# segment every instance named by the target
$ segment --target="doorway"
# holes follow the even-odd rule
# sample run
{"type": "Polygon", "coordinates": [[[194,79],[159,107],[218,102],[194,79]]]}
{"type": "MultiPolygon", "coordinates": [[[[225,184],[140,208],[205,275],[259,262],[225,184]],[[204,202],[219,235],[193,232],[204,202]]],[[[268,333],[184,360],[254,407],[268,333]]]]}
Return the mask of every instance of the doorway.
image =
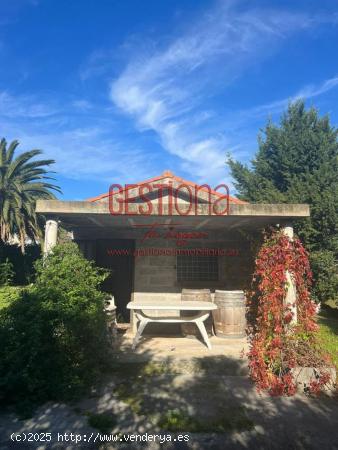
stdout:
{"type": "Polygon", "coordinates": [[[110,273],[108,277],[102,284],[102,289],[106,292],[113,295],[115,300],[115,304],[117,308],[117,315],[121,317],[125,323],[130,321],[130,311],[125,307],[131,300],[131,296],[133,289],[134,261],[134,255],[135,241],[126,239],[101,239],[97,240],[96,251],[96,264],[100,267],[109,269],[110,273]]]}

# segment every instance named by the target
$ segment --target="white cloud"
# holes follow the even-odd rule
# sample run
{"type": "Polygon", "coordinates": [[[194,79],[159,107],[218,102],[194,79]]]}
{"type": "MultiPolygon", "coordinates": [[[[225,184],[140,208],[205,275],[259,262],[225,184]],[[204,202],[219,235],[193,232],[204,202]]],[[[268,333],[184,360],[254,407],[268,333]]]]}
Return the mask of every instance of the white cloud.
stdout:
{"type": "Polygon", "coordinates": [[[8,142],[16,138],[20,142],[19,151],[25,151],[34,148],[42,148],[44,157],[56,160],[56,164],[52,167],[57,173],[74,180],[103,181],[107,183],[107,189],[113,181],[122,182],[130,182],[135,181],[135,176],[147,178],[150,170],[149,164],[150,159],[146,153],[140,149],[130,147],[126,153],[118,141],[107,135],[107,130],[99,127],[68,128],[56,131],[52,129],[38,130],[27,125],[2,122],[0,128],[0,137],[5,130],[8,142]]]}
{"type": "Polygon", "coordinates": [[[111,83],[111,99],[119,109],[133,119],[139,130],[151,130],[155,132],[164,149],[181,159],[182,167],[202,179],[210,180],[224,177],[225,168],[224,164],[225,154],[231,145],[221,128],[217,131],[208,132],[201,124],[205,112],[205,120],[208,120],[208,108],[203,105],[208,103],[208,98],[219,89],[224,89],[252,63],[261,60],[274,50],[278,43],[292,34],[313,25],[313,20],[305,14],[271,10],[254,10],[242,12],[224,4],[218,4],[217,8],[204,15],[199,21],[192,25],[184,35],[173,39],[167,47],[147,55],[138,55],[130,60],[124,71],[111,83]],[[198,116],[201,123],[195,121],[198,116]]]}
{"type": "Polygon", "coordinates": [[[0,94],[0,116],[11,118],[17,118],[22,117],[32,119],[45,117],[53,115],[59,111],[57,109],[47,104],[42,103],[38,101],[32,96],[22,96],[16,97],[12,95],[5,91],[1,91],[0,94]]]}
{"type": "Polygon", "coordinates": [[[46,158],[54,159],[56,163],[53,169],[59,174],[74,180],[98,181],[105,182],[108,189],[111,182],[133,182],[137,178],[147,178],[152,170],[152,161],[148,153],[133,143],[126,145],[126,141],[119,138],[121,124],[116,121],[110,112],[104,110],[105,106],[91,103],[87,100],[81,99],[70,102],[57,100],[38,101],[37,96],[29,95],[14,95],[9,92],[0,92],[0,138],[4,137],[9,141],[16,139],[20,141],[19,153],[34,148],[42,149],[46,158]]]}
{"type": "Polygon", "coordinates": [[[73,106],[77,109],[81,111],[86,111],[90,110],[93,106],[92,103],[87,100],[83,99],[78,99],[80,100],[74,100],[72,103],[73,106]]]}
{"type": "Polygon", "coordinates": [[[85,82],[91,78],[103,75],[107,70],[111,69],[112,65],[112,61],[114,57],[114,53],[112,51],[102,50],[97,50],[92,52],[87,59],[84,64],[80,67],[79,74],[81,81],[85,82]]]}
{"type": "Polygon", "coordinates": [[[239,120],[244,118],[248,119],[250,117],[263,117],[269,114],[276,114],[281,112],[286,109],[289,103],[300,99],[304,99],[304,100],[316,97],[326,93],[338,86],[338,76],[325,80],[318,84],[309,84],[300,89],[299,91],[289,97],[278,100],[265,104],[260,105],[246,110],[237,112],[237,116],[239,120]]]}
{"type": "MultiPolygon", "coordinates": [[[[63,92],[57,97],[52,94],[54,101],[47,101],[45,96],[25,95],[16,96],[10,91],[0,92],[0,138],[3,134],[9,139],[18,139],[22,142],[21,151],[38,147],[43,149],[46,156],[56,160],[56,171],[70,179],[103,180],[108,184],[113,181],[130,182],[158,174],[158,168],[166,161],[191,174],[191,179],[214,184],[221,181],[231,183],[225,164],[226,152],[231,151],[244,159],[252,142],[246,127],[254,122],[250,119],[283,110],[290,99],[302,97],[310,98],[327,92],[338,84],[338,77],[327,80],[321,84],[308,85],[290,98],[279,100],[242,111],[232,111],[225,107],[221,112],[210,98],[217,95],[222,98],[233,81],[252,66],[273,53],[280,44],[293,34],[330,20],[322,17],[314,19],[305,14],[267,9],[244,11],[236,8],[236,2],[226,2],[209,11],[195,23],[185,26],[185,34],[172,37],[161,48],[158,41],[142,52],[137,48],[121,73],[110,85],[110,107],[94,97],[95,92],[82,90],[83,98],[63,92]],[[138,145],[128,127],[129,118],[139,131],[149,131],[142,135],[138,145]],[[152,134],[161,145],[164,153],[157,155],[152,134]],[[146,148],[149,141],[153,149],[146,148]],[[126,116],[121,121],[121,111],[126,116]]],[[[105,82],[109,73],[114,73],[114,51],[94,51],[80,71],[80,77],[84,82],[93,77],[98,77],[101,84],[105,82]]],[[[127,53],[131,54],[130,44],[127,53]]]]}
{"type": "Polygon", "coordinates": [[[325,81],[318,85],[309,85],[305,87],[296,94],[295,98],[310,98],[318,96],[327,92],[334,88],[338,85],[338,76],[325,80],[325,81]]]}

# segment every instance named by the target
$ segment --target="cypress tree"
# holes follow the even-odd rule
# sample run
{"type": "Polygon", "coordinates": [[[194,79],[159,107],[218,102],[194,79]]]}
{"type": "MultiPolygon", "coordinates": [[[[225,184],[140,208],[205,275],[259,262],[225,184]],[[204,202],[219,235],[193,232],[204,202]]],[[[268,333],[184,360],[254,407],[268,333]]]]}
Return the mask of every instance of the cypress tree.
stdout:
{"type": "Polygon", "coordinates": [[[338,233],[338,130],[332,126],[328,115],[320,117],[317,109],[313,107],[306,109],[304,101],[300,100],[290,104],[287,110],[282,116],[278,126],[270,120],[258,136],[258,150],[250,167],[230,158],[228,161],[238,194],[238,198],[255,203],[309,203],[312,217],[295,222],[295,229],[311,254],[311,261],[315,279],[314,294],[317,299],[323,301],[334,299],[338,302],[338,233]]]}

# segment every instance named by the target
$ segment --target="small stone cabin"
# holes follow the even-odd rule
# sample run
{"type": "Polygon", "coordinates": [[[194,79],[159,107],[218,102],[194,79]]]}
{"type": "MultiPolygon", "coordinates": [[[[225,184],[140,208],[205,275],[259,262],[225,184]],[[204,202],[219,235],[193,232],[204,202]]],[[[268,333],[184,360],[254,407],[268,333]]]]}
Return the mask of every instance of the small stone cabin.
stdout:
{"type": "Polygon", "coordinates": [[[110,275],[102,288],[114,295],[118,316],[125,321],[130,321],[129,310],[125,307],[129,301],[143,298],[167,302],[172,299],[180,300],[182,288],[201,288],[235,290],[249,287],[253,270],[254,253],[261,238],[263,229],[271,225],[291,228],[293,219],[309,216],[309,206],[304,204],[249,204],[227,194],[225,185],[217,190],[182,179],[167,171],[160,176],[127,186],[112,186],[108,193],[82,201],[38,200],[36,210],[46,217],[45,251],[56,244],[58,224],[70,231],[86,257],[94,260],[100,266],[110,269],[110,275]]]}

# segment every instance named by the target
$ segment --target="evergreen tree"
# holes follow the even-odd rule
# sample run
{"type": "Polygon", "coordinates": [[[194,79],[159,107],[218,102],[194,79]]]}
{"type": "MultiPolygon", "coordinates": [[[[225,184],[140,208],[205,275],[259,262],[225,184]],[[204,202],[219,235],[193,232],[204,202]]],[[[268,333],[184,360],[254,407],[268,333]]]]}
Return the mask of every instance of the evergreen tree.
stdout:
{"type": "Polygon", "coordinates": [[[311,252],[311,260],[316,283],[314,293],[318,299],[323,301],[338,297],[338,278],[337,271],[338,249],[338,144],[338,130],[331,125],[328,115],[320,117],[314,106],[307,110],[303,101],[297,101],[289,105],[288,110],[284,113],[278,126],[269,121],[258,137],[258,150],[252,162],[252,168],[230,159],[228,160],[239,198],[250,202],[267,203],[309,203],[312,217],[295,222],[296,231],[311,252]]]}

